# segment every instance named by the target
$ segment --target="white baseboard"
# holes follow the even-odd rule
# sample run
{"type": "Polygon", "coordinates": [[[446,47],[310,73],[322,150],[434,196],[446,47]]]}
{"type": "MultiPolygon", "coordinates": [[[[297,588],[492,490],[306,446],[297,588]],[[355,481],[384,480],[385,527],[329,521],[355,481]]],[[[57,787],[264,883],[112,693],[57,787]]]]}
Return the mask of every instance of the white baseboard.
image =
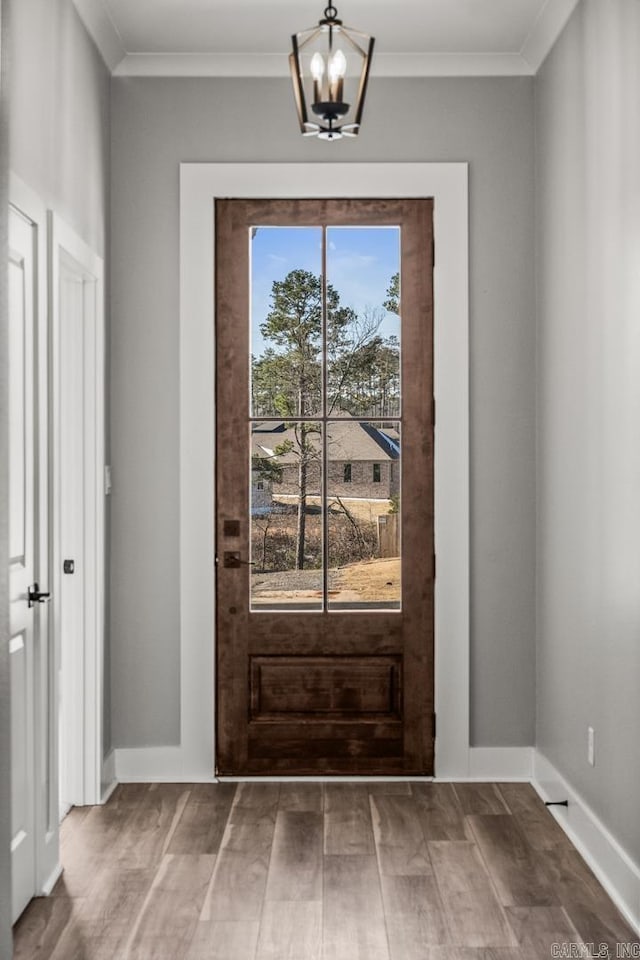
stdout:
{"type": "Polygon", "coordinates": [[[41,896],[49,896],[63,872],[62,864],[59,861],[52,872],[43,884],[41,891],[41,896]]]}
{"type": "Polygon", "coordinates": [[[192,762],[185,761],[185,753],[181,747],[152,747],[148,748],[119,748],[114,751],[115,765],[115,774],[118,782],[124,783],[149,782],[184,783],[215,782],[213,770],[192,762]]]}
{"type": "Polygon", "coordinates": [[[115,789],[118,783],[116,776],[115,755],[115,751],[112,750],[103,761],[101,779],[101,804],[105,804],[115,789]]]}
{"type": "Polygon", "coordinates": [[[111,782],[105,785],[102,790],[101,797],[101,805],[106,804],[115,790],[118,785],[119,781],[114,778],[111,782]]]}
{"type": "Polygon", "coordinates": [[[538,751],[534,753],[533,785],[543,800],[568,800],[568,807],[550,807],[551,812],[577,849],[591,868],[606,891],[634,929],[640,935],[640,866],[634,862],[597,816],[550,762],[538,751]]]}
{"type": "MultiPolygon", "coordinates": [[[[213,773],[194,763],[185,762],[185,756],[181,747],[155,747],[151,748],[121,748],[113,751],[116,782],[211,782],[216,779],[213,773]]],[[[436,780],[449,781],[531,781],[533,767],[533,747],[497,748],[475,747],[468,751],[468,762],[465,768],[445,777],[438,777],[436,769],[436,780]]],[[[323,780],[327,778],[320,777],[314,778],[303,778],[323,780]]],[[[300,779],[296,778],[270,778],[275,779],[300,779]]],[[[345,779],[367,779],[346,777],[345,779]]]]}
{"type": "Polygon", "coordinates": [[[533,770],[533,747],[472,747],[469,751],[469,779],[474,780],[497,781],[530,781],[533,770]]]}
{"type": "Polygon", "coordinates": [[[464,769],[454,769],[445,776],[439,776],[436,768],[435,780],[442,782],[509,782],[529,782],[532,776],[534,747],[471,747],[468,751],[466,763],[464,769]]]}

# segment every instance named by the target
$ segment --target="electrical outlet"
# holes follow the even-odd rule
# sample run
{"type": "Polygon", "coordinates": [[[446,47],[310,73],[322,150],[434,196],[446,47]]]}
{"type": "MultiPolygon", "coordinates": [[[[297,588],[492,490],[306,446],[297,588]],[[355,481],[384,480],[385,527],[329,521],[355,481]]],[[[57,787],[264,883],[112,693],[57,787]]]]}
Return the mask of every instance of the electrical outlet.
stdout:
{"type": "Polygon", "coordinates": [[[589,726],[587,730],[587,758],[588,762],[591,766],[595,766],[595,732],[593,727],[589,726]]]}

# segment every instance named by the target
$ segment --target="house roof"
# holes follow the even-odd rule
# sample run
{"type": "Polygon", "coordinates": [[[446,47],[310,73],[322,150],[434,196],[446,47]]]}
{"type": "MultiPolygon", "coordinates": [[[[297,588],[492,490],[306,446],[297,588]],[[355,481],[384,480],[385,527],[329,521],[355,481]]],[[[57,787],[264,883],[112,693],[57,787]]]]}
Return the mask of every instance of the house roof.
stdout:
{"type": "MultiPolygon", "coordinates": [[[[343,421],[331,422],[328,427],[328,450],[330,460],[344,462],[358,461],[379,462],[398,460],[400,453],[398,440],[391,436],[391,431],[382,431],[369,422],[346,419],[343,421]]],[[[297,462],[298,458],[293,450],[282,454],[276,454],[277,447],[288,441],[296,442],[295,429],[282,422],[272,422],[255,424],[252,436],[252,455],[263,458],[277,457],[278,462],[284,464],[297,462]]],[[[320,447],[320,434],[312,434],[311,441],[315,446],[320,447]]]]}

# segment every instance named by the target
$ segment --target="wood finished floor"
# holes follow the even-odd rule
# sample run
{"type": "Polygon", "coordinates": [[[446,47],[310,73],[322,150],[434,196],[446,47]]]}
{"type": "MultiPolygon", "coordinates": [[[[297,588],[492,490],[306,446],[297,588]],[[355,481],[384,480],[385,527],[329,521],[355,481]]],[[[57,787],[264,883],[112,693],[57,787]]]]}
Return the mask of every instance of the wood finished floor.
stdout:
{"type": "Polygon", "coordinates": [[[264,783],[176,785],[120,785],[104,807],[73,809],[62,824],[62,859],[65,871],[50,897],[33,901],[15,928],[15,960],[297,960],[545,960],[554,942],[608,944],[613,959],[618,943],[639,942],[529,784],[343,783],[264,783]]]}

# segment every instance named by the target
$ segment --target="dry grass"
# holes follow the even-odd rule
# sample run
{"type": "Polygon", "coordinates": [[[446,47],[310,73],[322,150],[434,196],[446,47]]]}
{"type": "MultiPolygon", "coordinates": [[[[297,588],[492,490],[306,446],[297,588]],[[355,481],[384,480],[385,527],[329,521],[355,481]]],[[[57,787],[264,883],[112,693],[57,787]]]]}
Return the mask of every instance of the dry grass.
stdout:
{"type": "Polygon", "coordinates": [[[392,558],[359,562],[343,567],[339,572],[339,587],[341,591],[346,591],[364,601],[399,601],[401,597],[401,571],[400,558],[392,558]]]}
{"type": "MultiPolygon", "coordinates": [[[[387,515],[391,506],[391,501],[383,500],[352,499],[343,497],[341,499],[347,509],[357,520],[375,523],[378,516],[387,515]]],[[[297,503],[297,499],[294,495],[288,496],[279,495],[274,498],[274,502],[279,502],[285,504],[297,503]]],[[[307,496],[307,505],[315,507],[322,505],[319,497],[307,496]]],[[[341,513],[340,507],[335,499],[329,498],[329,508],[331,512],[341,513]]]]}

